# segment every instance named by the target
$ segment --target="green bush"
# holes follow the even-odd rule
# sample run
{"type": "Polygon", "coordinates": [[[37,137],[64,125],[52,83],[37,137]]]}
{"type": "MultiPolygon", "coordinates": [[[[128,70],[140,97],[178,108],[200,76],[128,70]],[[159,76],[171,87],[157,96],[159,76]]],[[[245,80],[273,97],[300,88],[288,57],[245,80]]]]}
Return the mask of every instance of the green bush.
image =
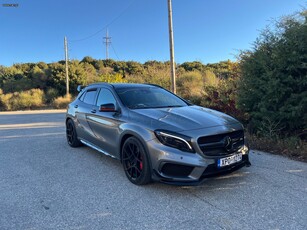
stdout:
{"type": "Polygon", "coordinates": [[[47,104],[52,103],[55,98],[59,97],[59,93],[58,90],[57,90],[53,88],[48,88],[45,95],[46,102],[47,104]]]}
{"type": "Polygon", "coordinates": [[[292,16],[283,19],[277,23],[275,30],[264,30],[261,36],[255,44],[254,50],[245,52],[241,56],[241,64],[242,78],[240,82],[239,93],[239,106],[246,112],[250,114],[252,127],[255,133],[271,133],[270,127],[265,125],[269,117],[269,124],[273,124],[275,133],[290,135],[302,132],[307,129],[307,41],[307,10],[299,16],[292,16]]]}

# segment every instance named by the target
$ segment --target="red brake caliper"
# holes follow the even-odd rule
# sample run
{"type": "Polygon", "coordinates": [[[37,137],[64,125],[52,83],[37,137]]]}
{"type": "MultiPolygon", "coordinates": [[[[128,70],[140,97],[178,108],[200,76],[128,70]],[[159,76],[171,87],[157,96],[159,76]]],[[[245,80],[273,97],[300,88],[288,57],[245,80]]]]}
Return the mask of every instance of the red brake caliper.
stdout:
{"type": "Polygon", "coordinates": [[[140,160],[140,170],[144,169],[143,168],[142,158],[140,158],[141,162],[140,160]]]}

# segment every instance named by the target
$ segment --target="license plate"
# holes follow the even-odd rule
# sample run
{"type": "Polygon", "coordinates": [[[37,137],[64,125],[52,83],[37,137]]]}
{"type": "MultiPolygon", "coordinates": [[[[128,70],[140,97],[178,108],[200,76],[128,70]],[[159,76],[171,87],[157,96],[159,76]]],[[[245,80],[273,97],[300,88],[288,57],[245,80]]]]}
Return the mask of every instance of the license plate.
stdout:
{"type": "Polygon", "coordinates": [[[223,167],[234,164],[235,163],[240,162],[242,159],[242,154],[240,153],[241,154],[236,154],[229,157],[219,159],[218,161],[218,165],[219,169],[221,167],[223,167]]]}

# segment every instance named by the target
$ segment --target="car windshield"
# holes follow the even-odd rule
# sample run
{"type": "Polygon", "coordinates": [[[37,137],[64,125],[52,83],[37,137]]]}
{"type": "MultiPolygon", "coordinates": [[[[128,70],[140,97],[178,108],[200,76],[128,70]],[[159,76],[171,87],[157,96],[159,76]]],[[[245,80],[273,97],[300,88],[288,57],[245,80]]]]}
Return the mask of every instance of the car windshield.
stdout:
{"type": "Polygon", "coordinates": [[[136,109],[157,108],[161,108],[180,107],[189,105],[185,101],[169,92],[161,88],[155,87],[138,87],[130,88],[120,88],[116,89],[116,91],[124,105],[131,109],[136,109]]]}

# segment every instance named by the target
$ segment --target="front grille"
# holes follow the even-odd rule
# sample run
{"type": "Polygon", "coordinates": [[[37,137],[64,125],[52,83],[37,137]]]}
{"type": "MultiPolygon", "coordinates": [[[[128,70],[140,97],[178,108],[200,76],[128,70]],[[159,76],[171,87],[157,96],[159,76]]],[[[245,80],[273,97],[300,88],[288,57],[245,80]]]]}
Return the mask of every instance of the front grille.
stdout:
{"type": "Polygon", "coordinates": [[[221,156],[230,154],[237,151],[244,146],[244,134],[243,130],[239,130],[237,131],[209,136],[205,136],[198,138],[198,144],[200,148],[205,155],[212,156],[221,156]]]}

